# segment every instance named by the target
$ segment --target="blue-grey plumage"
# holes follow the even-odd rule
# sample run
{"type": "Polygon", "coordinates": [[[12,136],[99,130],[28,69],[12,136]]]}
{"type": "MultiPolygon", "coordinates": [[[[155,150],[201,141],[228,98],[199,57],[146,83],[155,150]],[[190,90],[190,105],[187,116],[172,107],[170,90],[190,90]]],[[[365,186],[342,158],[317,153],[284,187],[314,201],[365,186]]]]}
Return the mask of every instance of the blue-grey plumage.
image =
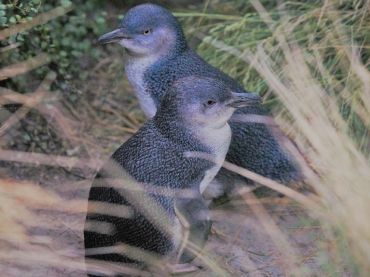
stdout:
{"type": "MultiPolygon", "coordinates": [[[[181,78],[188,76],[209,77],[221,81],[231,90],[239,92],[246,92],[243,87],[230,77],[206,62],[192,50],[188,46],[180,24],[170,12],[162,7],[152,4],[143,4],[130,9],[123,19],[118,29],[101,37],[100,42],[104,43],[117,42],[123,46],[128,54],[125,70],[129,80],[133,86],[138,97],[142,109],[149,118],[154,116],[165,92],[172,83],[181,78]]],[[[265,124],[254,122],[244,123],[231,120],[230,124],[233,132],[232,140],[226,160],[253,171],[266,177],[286,183],[301,179],[301,173],[294,161],[283,149],[274,135],[265,124]]],[[[236,115],[266,115],[266,112],[261,105],[254,105],[237,110],[236,115]]],[[[217,177],[223,184],[227,179],[230,183],[231,175],[236,178],[235,174],[222,169],[217,177]]]]}
{"type": "Polygon", "coordinates": [[[211,226],[207,207],[200,193],[201,187],[206,185],[217,173],[226,155],[231,137],[231,131],[227,122],[236,108],[252,104],[260,100],[256,95],[235,93],[216,80],[205,78],[188,77],[176,81],[164,97],[156,115],[135,134],[115,151],[107,165],[102,168],[94,180],[89,196],[89,202],[84,234],[84,240],[87,259],[139,265],[146,265],[148,253],[158,257],[167,257],[177,251],[178,262],[183,263],[191,262],[205,243],[211,226]],[[120,250],[122,245],[147,252],[124,253],[120,250]],[[212,161],[200,157],[185,155],[190,152],[209,154],[212,161]],[[181,194],[185,190],[187,195],[181,194]]]}

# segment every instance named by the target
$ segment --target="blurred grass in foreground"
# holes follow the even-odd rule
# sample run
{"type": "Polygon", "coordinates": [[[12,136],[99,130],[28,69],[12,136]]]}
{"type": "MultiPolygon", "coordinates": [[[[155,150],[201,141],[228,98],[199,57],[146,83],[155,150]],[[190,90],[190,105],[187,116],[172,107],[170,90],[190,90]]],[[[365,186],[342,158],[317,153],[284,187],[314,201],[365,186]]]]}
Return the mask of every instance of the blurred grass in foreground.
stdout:
{"type": "MultiPolygon", "coordinates": [[[[258,91],[274,104],[272,110],[279,124],[302,149],[319,177],[309,173],[307,177],[309,185],[317,192],[324,209],[321,221],[332,226],[333,234],[338,232],[338,251],[344,251],[339,246],[342,239],[349,239],[352,253],[360,264],[357,272],[364,276],[370,271],[370,223],[368,216],[370,209],[370,171],[369,156],[370,144],[369,140],[370,122],[370,28],[369,1],[319,1],[301,2],[297,1],[283,2],[267,11],[261,2],[254,0],[243,6],[247,10],[252,6],[254,11],[245,14],[240,20],[226,21],[210,25],[208,35],[194,33],[203,40],[199,48],[202,55],[209,61],[243,82],[247,89],[258,91]]],[[[345,258],[348,253],[337,253],[345,258]]]]}

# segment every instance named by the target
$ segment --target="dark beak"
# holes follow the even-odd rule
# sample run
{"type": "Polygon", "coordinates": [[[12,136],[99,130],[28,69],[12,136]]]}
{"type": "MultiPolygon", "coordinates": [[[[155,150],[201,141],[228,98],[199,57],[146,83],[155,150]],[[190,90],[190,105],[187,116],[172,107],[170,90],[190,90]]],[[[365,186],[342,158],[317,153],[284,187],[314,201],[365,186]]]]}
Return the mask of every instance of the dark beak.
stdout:
{"type": "Polygon", "coordinates": [[[123,28],[120,28],[115,30],[101,36],[98,38],[99,43],[104,44],[112,43],[120,41],[123,39],[129,39],[131,38],[127,31],[123,28]]]}
{"type": "Polygon", "coordinates": [[[249,93],[237,93],[233,92],[232,95],[233,95],[232,100],[227,104],[230,106],[236,108],[240,108],[248,106],[256,105],[261,103],[261,98],[257,94],[249,93]]]}

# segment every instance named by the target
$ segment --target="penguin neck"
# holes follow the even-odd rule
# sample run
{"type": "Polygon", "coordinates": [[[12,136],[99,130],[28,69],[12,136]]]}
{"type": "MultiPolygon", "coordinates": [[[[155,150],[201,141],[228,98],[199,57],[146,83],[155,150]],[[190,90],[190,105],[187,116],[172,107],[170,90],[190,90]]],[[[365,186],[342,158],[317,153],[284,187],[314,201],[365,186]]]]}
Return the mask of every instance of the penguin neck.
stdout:
{"type": "Polygon", "coordinates": [[[179,54],[188,49],[187,44],[183,44],[175,45],[173,51],[172,49],[173,47],[170,48],[171,50],[164,51],[150,55],[144,56],[129,56],[125,63],[125,71],[128,79],[130,83],[133,87],[137,97],[139,101],[140,106],[143,111],[148,118],[152,118],[156,114],[160,99],[158,99],[152,95],[150,89],[148,89],[145,79],[145,73],[151,68],[159,68],[178,56],[179,54]]]}
{"type": "Polygon", "coordinates": [[[139,102],[141,108],[144,112],[147,117],[151,118],[155,115],[157,108],[156,109],[157,104],[148,91],[144,79],[144,75],[148,68],[154,64],[161,59],[161,55],[149,55],[151,56],[137,57],[133,56],[129,56],[125,64],[125,72],[128,79],[134,90],[139,102]]]}
{"type": "Polygon", "coordinates": [[[215,159],[219,162],[223,161],[230,145],[231,139],[231,129],[228,123],[224,122],[226,123],[219,126],[208,125],[208,124],[200,126],[195,126],[190,130],[194,137],[195,137],[204,145],[211,150],[211,154],[215,156],[215,159]]]}

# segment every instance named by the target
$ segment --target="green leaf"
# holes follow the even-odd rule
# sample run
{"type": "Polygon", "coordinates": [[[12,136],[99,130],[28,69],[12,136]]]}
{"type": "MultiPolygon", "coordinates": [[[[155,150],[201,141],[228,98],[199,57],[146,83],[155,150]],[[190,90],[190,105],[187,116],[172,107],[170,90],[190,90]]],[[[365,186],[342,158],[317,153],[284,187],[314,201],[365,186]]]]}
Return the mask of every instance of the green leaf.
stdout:
{"type": "Polygon", "coordinates": [[[0,17],[0,25],[3,26],[7,23],[7,18],[5,17],[0,17]]]}
{"type": "Polygon", "coordinates": [[[72,2],[69,0],[61,0],[61,5],[66,8],[66,7],[70,7],[68,6],[72,5],[72,2]]]}
{"type": "Polygon", "coordinates": [[[82,52],[75,50],[74,49],[71,53],[73,56],[77,58],[81,56],[82,54],[82,52]]]}
{"type": "Polygon", "coordinates": [[[62,50],[63,51],[59,51],[61,52],[59,53],[61,57],[66,57],[67,56],[67,52],[62,50]]]}
{"type": "Polygon", "coordinates": [[[48,43],[44,41],[41,43],[41,48],[44,49],[46,49],[48,47],[48,43]]]}
{"type": "Polygon", "coordinates": [[[17,41],[20,42],[24,42],[24,37],[20,35],[17,36],[17,41]]]}
{"type": "Polygon", "coordinates": [[[104,20],[106,19],[102,17],[98,17],[96,20],[97,23],[99,24],[103,24],[107,21],[104,20]]]}
{"type": "Polygon", "coordinates": [[[17,21],[15,17],[13,16],[9,18],[9,22],[12,24],[16,23],[17,21]]]}
{"type": "Polygon", "coordinates": [[[65,37],[61,40],[61,44],[64,46],[70,46],[72,41],[71,40],[69,37],[65,37]]]}

